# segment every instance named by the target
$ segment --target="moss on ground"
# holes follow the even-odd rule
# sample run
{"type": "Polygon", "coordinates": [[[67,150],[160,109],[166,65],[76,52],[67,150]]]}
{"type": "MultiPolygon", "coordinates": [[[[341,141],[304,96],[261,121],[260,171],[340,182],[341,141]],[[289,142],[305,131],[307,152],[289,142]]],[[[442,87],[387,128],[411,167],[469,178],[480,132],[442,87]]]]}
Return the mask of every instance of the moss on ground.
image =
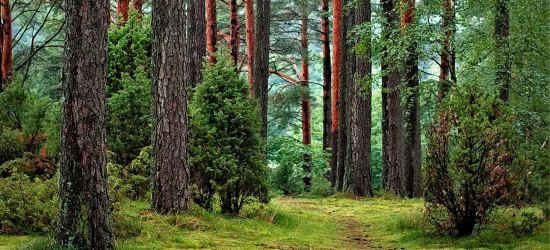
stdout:
{"type": "MultiPolygon", "coordinates": [[[[549,225],[547,221],[530,236],[515,237],[510,230],[508,217],[517,212],[510,210],[489,229],[476,236],[458,239],[450,237],[428,237],[422,231],[422,218],[423,204],[421,199],[401,199],[388,195],[382,195],[376,198],[360,199],[350,196],[338,195],[327,198],[310,199],[277,198],[269,205],[255,205],[246,207],[240,217],[230,217],[205,211],[196,207],[187,213],[176,215],[158,215],[150,212],[148,202],[140,201],[122,203],[115,215],[117,240],[117,248],[124,249],[357,249],[550,249],[549,225]]],[[[47,249],[51,242],[51,238],[36,236],[0,236],[0,250],[23,249],[47,249]]],[[[542,217],[542,209],[535,207],[527,208],[542,217]]]]}

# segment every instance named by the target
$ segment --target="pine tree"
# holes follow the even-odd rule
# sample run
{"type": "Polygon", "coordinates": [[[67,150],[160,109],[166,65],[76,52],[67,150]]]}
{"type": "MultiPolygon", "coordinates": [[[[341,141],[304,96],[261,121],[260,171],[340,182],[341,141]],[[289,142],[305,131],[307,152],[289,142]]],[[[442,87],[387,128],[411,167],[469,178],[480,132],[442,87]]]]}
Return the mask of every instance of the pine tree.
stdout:
{"type": "Polygon", "coordinates": [[[269,67],[270,29],[271,7],[271,0],[258,0],[257,5],[255,33],[255,40],[254,73],[253,97],[257,99],[260,113],[261,126],[260,135],[263,140],[267,140],[267,123],[268,89],[269,67]]]}
{"type": "Polygon", "coordinates": [[[59,178],[59,210],[58,225],[55,237],[56,243],[63,247],[75,247],[81,249],[113,249],[115,245],[111,221],[111,211],[107,186],[105,125],[106,69],[108,41],[107,42],[108,17],[107,0],[66,0],[65,5],[66,28],[68,35],[65,46],[65,65],[63,77],[63,88],[65,100],[63,106],[59,178]]]}
{"type": "Polygon", "coordinates": [[[6,85],[8,81],[8,77],[11,75],[12,67],[12,31],[10,0],[1,0],[0,3],[2,22],[2,28],[0,37],[1,49],[0,54],[1,52],[1,72],[0,93],[4,90],[6,85]]]}

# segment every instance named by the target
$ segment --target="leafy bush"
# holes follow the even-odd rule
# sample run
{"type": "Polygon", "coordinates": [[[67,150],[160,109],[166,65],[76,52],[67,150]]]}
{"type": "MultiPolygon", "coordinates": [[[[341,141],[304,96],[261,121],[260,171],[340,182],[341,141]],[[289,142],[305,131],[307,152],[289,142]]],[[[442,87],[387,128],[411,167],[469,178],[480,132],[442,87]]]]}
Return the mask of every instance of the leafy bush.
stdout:
{"type": "Polygon", "coordinates": [[[58,189],[57,178],[53,178],[45,180],[37,178],[32,178],[25,174],[14,172],[7,178],[0,178],[0,234],[44,233],[50,233],[55,230],[58,210],[58,204],[57,197],[58,189]]]}
{"type": "Polygon", "coordinates": [[[256,199],[267,203],[267,193],[266,168],[263,158],[263,142],[259,135],[260,123],[256,100],[249,98],[248,87],[247,83],[236,73],[235,68],[229,61],[226,51],[221,51],[217,56],[217,63],[206,68],[204,72],[204,82],[196,88],[189,106],[190,114],[190,148],[191,156],[190,161],[192,178],[194,185],[193,191],[196,203],[207,209],[212,209],[212,203],[215,193],[219,196],[222,213],[231,214],[238,214],[244,205],[256,199]]]}
{"type": "Polygon", "coordinates": [[[141,149],[151,144],[151,86],[150,61],[151,48],[150,27],[150,22],[148,18],[140,19],[136,11],[132,9],[128,22],[123,26],[111,25],[109,32],[109,55],[108,62],[107,103],[108,114],[107,125],[107,138],[109,150],[115,153],[114,159],[117,164],[127,165],[139,154],[141,149]]]}
{"type": "Polygon", "coordinates": [[[544,219],[537,217],[534,212],[522,212],[521,214],[522,220],[520,221],[512,221],[511,224],[512,233],[517,237],[524,235],[528,235],[532,234],[534,229],[543,224],[544,220],[544,219]]]}
{"type": "Polygon", "coordinates": [[[110,196],[113,203],[119,202],[125,199],[145,199],[147,193],[150,189],[150,184],[151,180],[150,176],[150,172],[152,168],[152,159],[151,155],[152,146],[143,148],[138,157],[131,162],[131,164],[125,166],[112,163],[107,163],[108,175],[108,184],[111,190],[110,196]]]}
{"type": "Polygon", "coordinates": [[[53,174],[59,153],[59,137],[60,109],[58,103],[53,103],[46,98],[39,98],[37,94],[31,93],[24,85],[17,75],[12,82],[7,87],[4,92],[0,93],[0,165],[12,160],[16,160],[20,163],[23,158],[29,162],[25,165],[17,164],[15,162],[7,163],[10,167],[3,165],[9,169],[0,170],[3,176],[10,172],[12,167],[20,166],[17,172],[25,172],[28,174],[37,176],[45,173],[53,174]]]}
{"type": "Polygon", "coordinates": [[[426,135],[428,141],[425,167],[425,184],[426,218],[436,232],[460,236],[466,236],[485,227],[491,220],[494,215],[494,209],[499,205],[512,204],[515,200],[513,186],[515,178],[520,177],[519,172],[523,168],[521,158],[515,154],[509,144],[513,118],[509,114],[496,95],[483,92],[475,85],[463,85],[452,91],[445,109],[439,115],[439,126],[430,128],[426,135]],[[518,176],[511,176],[517,172],[518,176]]]}

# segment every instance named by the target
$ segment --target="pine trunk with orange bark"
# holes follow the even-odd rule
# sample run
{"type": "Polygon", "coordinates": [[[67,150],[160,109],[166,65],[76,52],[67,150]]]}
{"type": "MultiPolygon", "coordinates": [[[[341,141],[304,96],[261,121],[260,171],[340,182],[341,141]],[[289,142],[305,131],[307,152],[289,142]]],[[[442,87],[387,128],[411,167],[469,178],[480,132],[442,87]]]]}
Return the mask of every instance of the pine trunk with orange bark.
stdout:
{"type": "Polygon", "coordinates": [[[129,21],[128,20],[129,8],[129,0],[117,0],[117,18],[118,23],[123,26],[125,22],[129,21]],[[122,21],[120,20],[118,20],[122,15],[122,21]]]}
{"type": "Polygon", "coordinates": [[[12,68],[12,36],[11,17],[11,13],[10,4],[9,0],[0,0],[1,8],[1,13],[3,21],[2,27],[1,42],[2,47],[1,50],[1,61],[2,59],[1,67],[1,71],[2,79],[0,85],[0,93],[4,90],[8,82],[8,78],[11,74],[12,68]]]}
{"type": "Polygon", "coordinates": [[[143,9],[142,11],[143,5],[143,0],[132,0],[133,8],[139,12],[141,14],[143,14],[143,9]]]}
{"type": "MultiPolygon", "coordinates": [[[[308,15],[304,12],[301,16],[301,39],[300,43],[301,63],[301,75],[300,80],[302,81],[301,86],[304,87],[307,92],[302,94],[301,100],[302,114],[302,131],[303,137],[302,144],[310,148],[311,144],[311,123],[310,125],[311,110],[309,96],[309,55],[308,42],[308,15]]],[[[311,155],[309,154],[304,154],[303,159],[305,164],[303,166],[304,170],[309,174],[303,178],[305,186],[305,190],[309,192],[311,185],[311,170],[312,172],[311,155]]]]}
{"type": "Polygon", "coordinates": [[[339,96],[339,88],[340,80],[339,76],[340,68],[340,56],[342,33],[341,29],[342,27],[342,0],[332,0],[333,12],[333,49],[332,72],[333,75],[332,80],[332,105],[331,109],[332,113],[332,143],[331,166],[331,181],[333,188],[335,188],[337,177],[337,164],[338,142],[338,132],[339,122],[338,118],[339,114],[337,107],[339,96]]]}
{"type": "MultiPolygon", "coordinates": [[[[404,140],[404,159],[403,163],[404,171],[404,195],[410,198],[422,196],[421,149],[421,133],[420,114],[419,91],[418,66],[418,62],[417,45],[414,39],[406,39],[412,42],[407,46],[407,57],[405,60],[405,81],[408,93],[405,99],[405,108],[404,119],[405,123],[404,140]]],[[[410,35],[408,31],[414,28],[414,16],[415,0],[402,0],[401,5],[403,8],[401,25],[404,35],[410,35]]]]}
{"type": "Polygon", "coordinates": [[[442,20],[442,32],[444,33],[443,48],[441,54],[440,70],[439,83],[439,88],[436,103],[436,107],[440,107],[443,99],[448,93],[453,85],[456,83],[456,74],[454,70],[455,66],[455,56],[451,41],[454,34],[455,25],[454,22],[454,0],[445,0],[442,7],[443,11],[442,20]]]}
{"type": "MultiPolygon", "coordinates": [[[[332,145],[332,121],[331,112],[332,114],[331,105],[331,76],[332,72],[331,65],[330,46],[329,29],[329,21],[328,16],[321,18],[321,43],[322,49],[323,71],[323,150],[327,151],[332,145]]],[[[322,13],[327,13],[329,9],[328,0],[321,0],[321,9],[322,13]]]]}
{"type": "Polygon", "coordinates": [[[246,36],[247,56],[248,74],[249,86],[250,98],[253,94],[253,71],[254,51],[254,47],[255,43],[254,38],[254,8],[253,10],[254,4],[253,0],[245,0],[245,16],[246,36]]]}
{"type": "Polygon", "coordinates": [[[216,52],[217,34],[217,19],[216,0],[206,0],[206,47],[209,57],[209,63],[213,64],[216,62],[214,54],[216,52]]]}
{"type": "Polygon", "coordinates": [[[239,32],[238,7],[237,0],[230,0],[229,3],[230,17],[229,38],[230,60],[232,60],[234,64],[237,64],[239,57],[239,47],[240,41],[239,32]]]}

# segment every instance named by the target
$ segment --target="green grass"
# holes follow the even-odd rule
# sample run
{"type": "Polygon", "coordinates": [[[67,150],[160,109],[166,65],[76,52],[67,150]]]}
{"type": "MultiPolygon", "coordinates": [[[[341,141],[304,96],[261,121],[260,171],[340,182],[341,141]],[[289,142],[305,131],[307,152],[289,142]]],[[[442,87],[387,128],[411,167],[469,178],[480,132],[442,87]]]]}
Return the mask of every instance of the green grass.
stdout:
{"type": "MultiPolygon", "coordinates": [[[[274,200],[268,206],[255,205],[246,207],[240,217],[229,217],[195,208],[187,213],[176,215],[158,215],[150,212],[148,203],[144,201],[127,202],[120,205],[120,211],[116,213],[117,227],[117,248],[122,249],[354,249],[520,249],[550,249],[549,225],[547,221],[531,235],[518,238],[511,233],[507,220],[515,211],[509,211],[489,230],[484,231],[480,235],[458,239],[450,237],[430,237],[422,234],[422,222],[423,204],[421,199],[400,199],[388,195],[367,199],[356,199],[342,195],[332,197],[319,199],[302,199],[280,198],[274,200]]],[[[51,242],[51,238],[40,236],[0,236],[0,250],[23,249],[47,249],[51,242]]],[[[527,209],[542,217],[542,208],[532,207],[527,209]]]]}

